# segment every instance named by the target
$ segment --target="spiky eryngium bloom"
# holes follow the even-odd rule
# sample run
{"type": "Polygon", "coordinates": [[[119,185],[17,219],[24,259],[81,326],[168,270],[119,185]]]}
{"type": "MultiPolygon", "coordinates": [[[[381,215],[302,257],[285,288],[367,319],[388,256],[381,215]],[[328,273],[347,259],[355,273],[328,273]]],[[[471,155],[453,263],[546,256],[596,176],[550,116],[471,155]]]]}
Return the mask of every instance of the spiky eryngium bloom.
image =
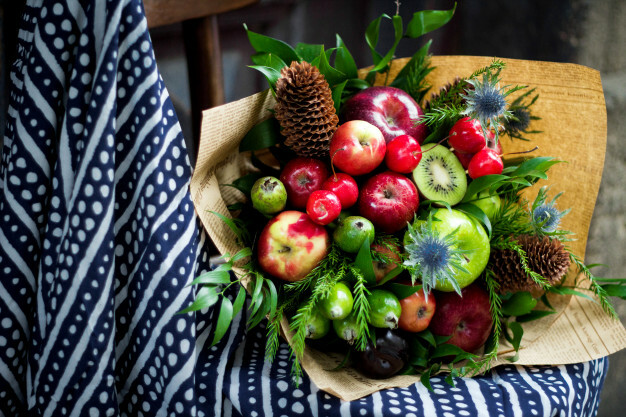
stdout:
{"type": "Polygon", "coordinates": [[[494,73],[489,69],[482,74],[482,80],[475,78],[471,78],[465,81],[473,87],[465,90],[466,94],[462,96],[466,102],[466,109],[461,113],[471,118],[479,120],[483,129],[483,134],[487,137],[486,130],[493,130],[498,141],[498,135],[501,118],[507,119],[511,117],[511,112],[507,108],[507,104],[506,97],[511,93],[525,87],[518,86],[509,89],[509,86],[499,87],[500,80],[499,75],[501,67],[494,73]]]}
{"type": "Polygon", "coordinates": [[[538,94],[535,94],[529,101],[525,100],[530,97],[534,92],[535,88],[530,90],[519,96],[508,106],[512,116],[508,119],[505,119],[503,125],[505,134],[509,135],[511,138],[515,138],[523,140],[529,140],[523,137],[523,134],[535,133],[539,133],[539,131],[532,131],[528,130],[530,126],[530,121],[541,119],[532,113],[531,106],[535,103],[538,98],[538,94]]]}
{"type": "Polygon", "coordinates": [[[562,193],[558,193],[551,201],[547,202],[547,187],[542,187],[539,191],[537,196],[531,207],[531,222],[535,231],[539,235],[551,235],[558,234],[558,229],[562,217],[568,213],[570,209],[560,211],[555,207],[555,203],[562,193]]]}
{"type": "Polygon", "coordinates": [[[419,226],[408,225],[408,241],[404,246],[408,257],[403,264],[410,272],[412,281],[421,280],[426,298],[438,282],[443,283],[450,282],[457,293],[461,294],[461,289],[455,277],[456,272],[467,272],[463,266],[463,256],[464,250],[458,249],[454,236],[455,232],[443,236],[433,228],[432,220],[429,216],[428,221],[419,226]]]}

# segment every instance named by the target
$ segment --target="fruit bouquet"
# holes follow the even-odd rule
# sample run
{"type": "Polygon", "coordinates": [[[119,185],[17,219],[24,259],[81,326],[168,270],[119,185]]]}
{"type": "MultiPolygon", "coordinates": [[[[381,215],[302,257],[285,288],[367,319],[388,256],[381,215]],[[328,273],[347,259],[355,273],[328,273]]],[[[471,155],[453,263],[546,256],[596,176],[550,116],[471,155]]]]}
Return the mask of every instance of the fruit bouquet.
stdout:
{"type": "MultiPolygon", "coordinates": [[[[265,74],[270,90],[206,113],[192,192],[201,219],[222,256],[215,269],[197,278],[197,298],[184,312],[220,305],[213,330],[213,344],[222,339],[233,317],[243,309],[249,292],[248,326],[253,327],[267,319],[266,359],[274,359],[281,335],[290,343],[294,382],[304,369],[320,378],[313,380],[321,387],[348,400],[388,386],[408,385],[418,378],[429,388],[429,376],[445,371],[451,384],[454,376],[476,375],[499,363],[517,361],[523,349],[554,327],[574,296],[581,299],[585,309],[617,317],[607,295],[621,295],[622,285],[597,279],[583,260],[586,235],[599,181],[598,173],[588,162],[602,166],[604,148],[596,146],[572,163],[596,175],[574,189],[564,156],[572,156],[571,144],[585,142],[573,136],[570,144],[552,142],[556,130],[548,119],[542,132],[541,94],[554,101],[560,94],[528,84],[502,82],[511,63],[516,76],[524,75],[538,83],[556,69],[512,60],[429,56],[430,41],[409,58],[394,61],[395,48],[402,39],[415,39],[445,24],[453,15],[453,10],[415,12],[405,30],[401,17],[383,15],[369,24],[365,36],[374,65],[360,70],[339,35],[335,48],[309,44],[291,45],[246,29],[255,53],[252,67],[265,74]],[[388,53],[376,51],[381,24],[390,20],[396,37],[388,53]],[[363,383],[366,389],[351,397],[328,385],[326,380],[363,383]],[[578,200],[563,193],[564,189],[581,191],[589,199],[573,208],[575,219],[568,223],[569,207],[578,200]]],[[[611,351],[624,347],[625,333],[619,321],[610,319],[613,334],[620,335],[611,351]]],[[[601,94],[587,99],[604,111],[601,94]]],[[[555,363],[548,353],[545,361],[530,356],[530,363],[555,363]]],[[[557,124],[567,132],[567,121],[580,116],[568,115],[557,124]]]]}

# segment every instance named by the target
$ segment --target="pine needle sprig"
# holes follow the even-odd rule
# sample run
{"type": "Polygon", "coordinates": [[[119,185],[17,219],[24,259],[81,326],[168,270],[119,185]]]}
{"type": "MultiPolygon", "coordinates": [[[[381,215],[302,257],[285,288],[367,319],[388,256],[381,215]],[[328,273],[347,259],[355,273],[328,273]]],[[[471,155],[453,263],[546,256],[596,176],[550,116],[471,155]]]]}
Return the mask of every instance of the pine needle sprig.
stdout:
{"type": "Polygon", "coordinates": [[[283,317],[284,309],[284,305],[283,307],[278,308],[276,312],[273,316],[268,318],[268,321],[266,334],[267,336],[266,341],[266,345],[265,358],[268,362],[272,363],[276,356],[280,343],[280,337],[281,321],[283,317]]]}
{"type": "Polygon", "coordinates": [[[520,265],[525,274],[533,280],[540,288],[549,289],[551,285],[542,275],[532,270],[529,265],[528,257],[526,252],[513,236],[504,237],[491,244],[492,249],[505,250],[510,250],[517,253],[520,265]]]}
{"type": "Polygon", "coordinates": [[[590,270],[578,256],[569,251],[570,259],[578,269],[588,280],[590,284],[589,288],[597,297],[602,309],[614,319],[620,319],[608,297],[606,290],[597,282],[596,278],[590,270]]]}
{"type": "Polygon", "coordinates": [[[354,300],[353,305],[353,311],[356,316],[357,334],[354,345],[357,350],[362,351],[366,349],[368,342],[371,337],[369,327],[370,309],[371,307],[367,298],[370,293],[367,287],[367,282],[362,272],[356,266],[352,265],[348,268],[354,279],[353,290],[353,296],[354,300]]]}

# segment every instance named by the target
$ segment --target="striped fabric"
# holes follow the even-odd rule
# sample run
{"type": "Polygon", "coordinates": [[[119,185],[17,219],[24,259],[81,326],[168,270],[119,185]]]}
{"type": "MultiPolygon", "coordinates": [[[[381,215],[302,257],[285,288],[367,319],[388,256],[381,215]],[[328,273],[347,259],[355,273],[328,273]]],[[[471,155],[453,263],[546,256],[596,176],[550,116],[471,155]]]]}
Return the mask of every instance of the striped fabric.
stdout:
{"type": "Polygon", "coordinates": [[[157,69],[140,0],[28,0],[24,13],[17,47],[18,57],[10,76],[12,85],[0,177],[0,416],[142,416],[421,415],[594,416],[608,361],[604,360],[569,366],[538,368],[505,367],[479,379],[459,379],[455,389],[436,379],[433,393],[418,385],[406,389],[388,390],[348,404],[321,392],[306,377],[297,390],[288,381],[290,363],[284,343],[274,364],[263,361],[264,328],[245,331],[245,317],[238,316],[219,346],[208,348],[215,317],[212,311],[183,315],[175,314],[194,300],[193,289],[185,285],[209,266],[204,234],[195,215],[188,189],[191,169],[177,118],[157,69]]]}

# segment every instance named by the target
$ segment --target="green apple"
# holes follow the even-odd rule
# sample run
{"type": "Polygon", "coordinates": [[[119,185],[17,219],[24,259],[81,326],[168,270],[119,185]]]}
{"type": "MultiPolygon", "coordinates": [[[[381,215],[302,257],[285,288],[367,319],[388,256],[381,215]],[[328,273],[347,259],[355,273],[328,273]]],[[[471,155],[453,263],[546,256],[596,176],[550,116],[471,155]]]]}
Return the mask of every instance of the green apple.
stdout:
{"type": "Polygon", "coordinates": [[[481,209],[483,211],[490,221],[492,221],[496,213],[500,210],[501,204],[501,200],[498,194],[494,193],[489,194],[489,190],[483,190],[475,196],[471,197],[467,202],[470,203],[481,209]]]}
{"type": "MultiPolygon", "coordinates": [[[[489,238],[485,230],[481,224],[469,216],[457,210],[444,208],[435,210],[433,214],[432,228],[444,236],[454,232],[453,236],[456,242],[456,248],[464,251],[462,265],[466,271],[459,271],[454,275],[461,289],[473,282],[483,271],[488,263],[490,252],[490,243],[489,238]]],[[[437,282],[435,289],[442,291],[455,291],[450,282],[437,282]]]]}
{"type": "Polygon", "coordinates": [[[363,243],[367,237],[370,243],[373,242],[375,235],[375,231],[374,226],[371,221],[361,216],[347,216],[336,228],[333,233],[334,240],[343,251],[350,253],[357,253],[363,244],[363,243]]]}
{"type": "Polygon", "coordinates": [[[252,186],[251,193],[252,206],[260,212],[267,215],[277,213],[285,208],[287,200],[287,192],[282,182],[277,178],[270,176],[266,176],[258,179],[252,186]]]}

